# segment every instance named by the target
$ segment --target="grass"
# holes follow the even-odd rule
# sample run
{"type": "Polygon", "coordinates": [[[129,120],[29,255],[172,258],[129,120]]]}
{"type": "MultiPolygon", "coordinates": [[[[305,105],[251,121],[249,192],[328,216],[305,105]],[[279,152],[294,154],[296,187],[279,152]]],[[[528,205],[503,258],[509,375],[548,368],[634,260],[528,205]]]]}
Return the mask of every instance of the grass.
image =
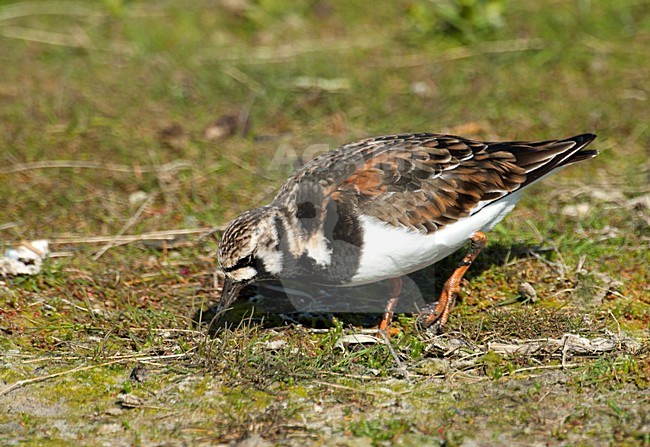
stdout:
{"type": "MultiPolygon", "coordinates": [[[[647,82],[650,11],[645,2],[493,2],[495,18],[479,7],[469,15],[442,16],[426,2],[402,1],[373,5],[343,1],[160,2],[104,1],[77,2],[0,2],[0,243],[4,246],[46,237],[60,256],[48,258],[40,275],[0,279],[0,390],[13,389],[0,395],[0,442],[11,445],[163,445],[232,443],[251,438],[272,444],[378,445],[401,444],[458,445],[650,445],[648,327],[650,323],[650,211],[641,198],[649,194],[650,111],[647,82]],[[73,242],[93,236],[137,235],[157,231],[220,227],[244,210],[267,202],[301,157],[367,136],[400,131],[438,131],[485,139],[542,139],[595,131],[600,157],[554,176],[529,192],[514,212],[489,235],[489,246],[469,271],[446,335],[438,337],[416,331],[410,314],[398,315],[391,344],[342,342],[340,337],[374,327],[375,315],[277,313],[283,302],[273,295],[264,303],[239,302],[233,328],[215,334],[198,322],[219,297],[214,281],[218,235],[189,234],[168,242],[133,242],[109,248],[97,258],[104,243],[73,242]],[[589,352],[548,344],[530,354],[504,353],[494,346],[562,339],[567,334],[618,341],[612,349],[589,352]],[[533,285],[537,299],[523,302],[517,287],[523,282],[533,285]],[[213,140],[208,129],[234,135],[213,140]]],[[[432,301],[461,254],[411,276],[425,298],[432,301]]]]}

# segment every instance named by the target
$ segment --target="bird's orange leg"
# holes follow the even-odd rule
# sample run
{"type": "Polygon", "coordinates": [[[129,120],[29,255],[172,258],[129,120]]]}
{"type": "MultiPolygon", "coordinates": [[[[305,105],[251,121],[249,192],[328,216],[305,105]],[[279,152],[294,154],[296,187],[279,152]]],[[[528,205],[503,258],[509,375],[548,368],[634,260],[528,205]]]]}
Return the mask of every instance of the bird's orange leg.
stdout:
{"type": "Polygon", "coordinates": [[[379,326],[379,331],[385,331],[390,325],[392,321],[395,309],[398,301],[402,286],[402,281],[400,277],[395,278],[389,278],[390,292],[390,296],[386,306],[384,315],[382,320],[379,326]]]}
{"type": "Polygon", "coordinates": [[[417,321],[420,326],[426,328],[434,324],[437,332],[441,332],[447,322],[458,292],[460,288],[460,283],[464,275],[486,244],[487,239],[485,234],[479,231],[474,234],[471,238],[470,248],[458,267],[451,276],[445,283],[439,300],[435,307],[431,305],[424,308],[418,316],[417,321]]]}

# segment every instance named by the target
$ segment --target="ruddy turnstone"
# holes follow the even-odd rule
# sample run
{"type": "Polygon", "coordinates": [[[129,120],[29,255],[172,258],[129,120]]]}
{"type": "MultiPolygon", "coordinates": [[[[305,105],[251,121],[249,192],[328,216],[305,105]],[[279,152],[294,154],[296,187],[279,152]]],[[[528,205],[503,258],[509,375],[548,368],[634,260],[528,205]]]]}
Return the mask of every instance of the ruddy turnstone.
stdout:
{"type": "Polygon", "coordinates": [[[420,133],[382,136],[351,143],[317,157],[297,170],[284,184],[271,204],[245,212],[230,223],[223,234],[219,249],[219,262],[225,274],[222,296],[216,312],[221,312],[235,300],[242,287],[249,282],[274,279],[296,279],[324,285],[353,286],[389,279],[391,288],[380,330],[386,329],[391,322],[401,287],[401,277],[445,258],[470,241],[469,251],[445,284],[437,304],[425,307],[418,316],[418,323],[425,328],[432,325],[439,331],[446,324],[463,276],[486,243],[486,234],[513,209],[527,187],[565,166],[595,157],[598,151],[583,149],[596,138],[592,133],[564,139],[533,142],[482,142],[444,134],[420,133]]]}

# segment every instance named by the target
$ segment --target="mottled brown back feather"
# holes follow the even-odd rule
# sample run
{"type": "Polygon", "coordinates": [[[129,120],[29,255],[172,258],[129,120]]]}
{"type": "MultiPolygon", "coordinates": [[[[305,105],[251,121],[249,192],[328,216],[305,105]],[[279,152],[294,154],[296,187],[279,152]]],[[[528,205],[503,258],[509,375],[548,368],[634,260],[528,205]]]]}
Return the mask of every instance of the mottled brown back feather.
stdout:
{"type": "MultiPolygon", "coordinates": [[[[319,157],[302,167],[284,184],[274,202],[288,207],[290,212],[298,213],[299,204],[304,209],[304,201],[311,201],[320,211],[320,218],[315,222],[325,222],[325,208],[331,200],[395,226],[402,226],[425,233],[433,232],[475,212],[478,206],[497,200],[531,183],[558,167],[596,156],[596,151],[580,151],[594,139],[595,135],[585,134],[563,140],[487,143],[442,134],[404,134],[372,138],[349,144],[319,157]]],[[[313,223],[307,231],[314,230],[313,223]]]]}

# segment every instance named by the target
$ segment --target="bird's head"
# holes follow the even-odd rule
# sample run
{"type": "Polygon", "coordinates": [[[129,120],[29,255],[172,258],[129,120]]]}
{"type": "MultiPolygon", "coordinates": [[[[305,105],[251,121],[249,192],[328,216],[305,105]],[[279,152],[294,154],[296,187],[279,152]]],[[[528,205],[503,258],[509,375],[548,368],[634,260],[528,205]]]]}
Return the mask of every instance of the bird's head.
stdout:
{"type": "Polygon", "coordinates": [[[230,223],[224,232],[219,247],[219,262],[225,276],[225,280],[221,299],[219,303],[219,310],[225,310],[237,297],[242,288],[248,283],[255,280],[271,279],[277,276],[282,272],[283,264],[283,254],[280,247],[277,221],[280,217],[276,208],[266,206],[248,211],[240,215],[230,223]]]}

